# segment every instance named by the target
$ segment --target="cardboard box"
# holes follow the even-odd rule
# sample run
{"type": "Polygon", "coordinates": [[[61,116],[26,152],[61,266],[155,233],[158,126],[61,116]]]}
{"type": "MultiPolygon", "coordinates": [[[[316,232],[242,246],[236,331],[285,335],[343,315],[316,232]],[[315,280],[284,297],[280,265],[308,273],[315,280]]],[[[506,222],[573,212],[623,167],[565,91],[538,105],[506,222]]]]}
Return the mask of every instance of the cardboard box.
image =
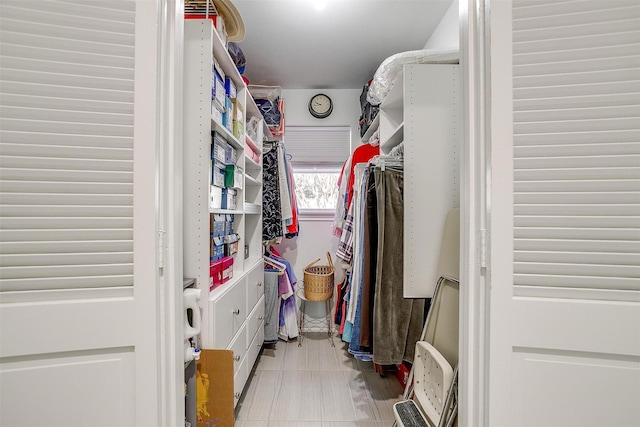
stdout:
{"type": "Polygon", "coordinates": [[[215,350],[201,349],[200,359],[196,362],[196,409],[197,427],[228,426],[234,426],[234,367],[233,350],[215,350]]]}

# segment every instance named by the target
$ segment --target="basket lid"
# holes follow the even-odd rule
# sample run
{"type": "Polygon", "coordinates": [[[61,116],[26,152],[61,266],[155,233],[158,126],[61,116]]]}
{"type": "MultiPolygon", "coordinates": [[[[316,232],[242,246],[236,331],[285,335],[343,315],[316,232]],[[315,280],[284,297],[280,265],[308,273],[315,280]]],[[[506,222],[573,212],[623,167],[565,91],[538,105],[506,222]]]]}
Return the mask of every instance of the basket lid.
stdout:
{"type": "Polygon", "coordinates": [[[230,0],[213,0],[218,11],[224,20],[228,38],[228,41],[239,42],[245,39],[245,28],[243,20],[239,12],[230,0]]]}

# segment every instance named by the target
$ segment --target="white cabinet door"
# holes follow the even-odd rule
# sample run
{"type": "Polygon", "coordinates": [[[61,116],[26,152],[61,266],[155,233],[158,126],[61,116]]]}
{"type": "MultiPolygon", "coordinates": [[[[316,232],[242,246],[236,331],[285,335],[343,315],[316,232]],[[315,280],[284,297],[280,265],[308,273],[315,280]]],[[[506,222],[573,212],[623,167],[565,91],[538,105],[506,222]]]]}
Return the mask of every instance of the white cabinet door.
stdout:
{"type": "Polygon", "coordinates": [[[1,67],[0,82],[2,89],[1,121],[0,272],[0,361],[0,426],[88,426],[162,426],[159,401],[158,354],[156,239],[157,156],[156,97],[159,14],[155,2],[139,1],[96,2],[28,1],[6,0],[0,6],[1,67]]]}
{"type": "Polygon", "coordinates": [[[640,257],[639,238],[640,162],[638,147],[640,132],[639,62],[640,42],[637,31],[640,3],[623,1],[591,2],[491,1],[490,72],[491,88],[489,253],[489,318],[488,425],[493,427],[524,426],[640,426],[640,257]]]}

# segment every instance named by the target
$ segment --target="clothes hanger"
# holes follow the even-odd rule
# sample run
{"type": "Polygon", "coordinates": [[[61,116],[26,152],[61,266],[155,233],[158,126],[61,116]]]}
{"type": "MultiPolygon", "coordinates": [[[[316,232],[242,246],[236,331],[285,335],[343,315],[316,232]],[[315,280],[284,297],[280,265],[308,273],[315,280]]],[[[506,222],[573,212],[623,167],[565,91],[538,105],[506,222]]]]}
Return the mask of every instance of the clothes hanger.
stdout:
{"type": "Polygon", "coordinates": [[[266,264],[268,264],[275,269],[278,270],[278,275],[280,276],[284,274],[286,269],[286,266],[266,256],[263,256],[263,259],[266,264]]]}
{"type": "Polygon", "coordinates": [[[404,162],[402,157],[394,156],[377,156],[371,159],[369,163],[374,166],[379,167],[383,171],[388,167],[394,168],[396,169],[403,168],[404,162]]]}
{"type": "Polygon", "coordinates": [[[279,143],[278,141],[264,141],[263,144],[263,152],[265,153],[269,152],[274,149],[278,147],[279,143]]]}

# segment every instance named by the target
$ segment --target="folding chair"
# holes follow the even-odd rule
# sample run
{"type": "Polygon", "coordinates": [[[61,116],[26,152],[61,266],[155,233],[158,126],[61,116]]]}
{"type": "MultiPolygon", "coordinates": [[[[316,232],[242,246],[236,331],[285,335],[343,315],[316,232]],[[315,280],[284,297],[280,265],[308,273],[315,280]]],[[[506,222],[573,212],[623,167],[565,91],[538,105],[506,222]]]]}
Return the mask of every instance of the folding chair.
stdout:
{"type": "Polygon", "coordinates": [[[432,302],[423,331],[421,341],[417,342],[414,362],[407,383],[402,401],[394,405],[395,426],[408,427],[439,427],[453,425],[457,412],[457,373],[458,351],[458,308],[459,284],[457,280],[443,275],[438,281],[432,302]]]}

